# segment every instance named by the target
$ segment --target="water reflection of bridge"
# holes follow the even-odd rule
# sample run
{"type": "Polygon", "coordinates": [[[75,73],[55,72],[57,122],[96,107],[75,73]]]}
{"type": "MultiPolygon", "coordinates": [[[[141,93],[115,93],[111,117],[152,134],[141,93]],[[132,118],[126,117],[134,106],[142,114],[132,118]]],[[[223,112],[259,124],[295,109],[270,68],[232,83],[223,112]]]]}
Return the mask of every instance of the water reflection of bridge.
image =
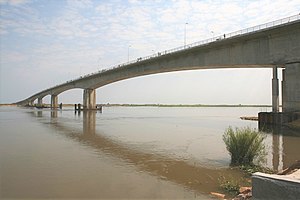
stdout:
{"type": "Polygon", "coordinates": [[[271,132],[272,132],[272,165],[274,170],[281,170],[287,168],[297,160],[300,160],[299,151],[300,153],[300,140],[299,136],[300,136],[299,132],[287,129],[287,128],[280,126],[282,127],[273,127],[270,129],[264,131],[271,132]]]}
{"type": "MultiPolygon", "coordinates": [[[[81,130],[74,131],[74,128],[68,127],[68,124],[64,124],[63,120],[59,120],[58,111],[56,110],[52,110],[50,116],[50,127],[48,120],[38,120],[48,125],[47,126],[70,139],[95,149],[98,151],[106,153],[107,155],[119,158],[124,161],[137,168],[137,170],[157,176],[160,179],[170,181],[176,183],[200,193],[207,193],[218,190],[219,181],[217,180],[222,176],[232,179],[236,177],[238,180],[242,176],[241,172],[228,168],[217,169],[204,167],[191,164],[186,161],[162,155],[155,154],[150,152],[143,152],[143,150],[138,150],[118,141],[113,140],[96,131],[96,111],[85,111],[81,113],[83,125],[81,130]]],[[[33,117],[47,118],[49,113],[49,111],[40,111],[34,112],[31,113],[33,117]]]]}
{"type": "MultiPolygon", "coordinates": [[[[174,182],[182,185],[198,192],[207,193],[217,189],[218,179],[220,176],[231,177],[241,177],[240,173],[236,171],[228,169],[214,169],[192,165],[186,161],[147,152],[133,148],[119,141],[114,140],[96,131],[96,111],[85,111],[81,113],[80,118],[82,115],[82,130],[78,130],[74,131],[74,128],[70,128],[57,114],[61,111],[54,110],[49,111],[33,111],[31,116],[42,118],[49,118],[51,128],[57,130],[61,134],[81,144],[87,145],[111,156],[120,158],[124,161],[129,163],[133,166],[137,167],[139,171],[147,172],[157,176],[162,179],[174,182]]],[[[274,134],[272,134],[272,164],[274,169],[279,169],[287,167],[297,159],[297,152],[300,152],[299,140],[295,140],[295,137],[287,135],[282,135],[286,131],[276,129],[278,130],[273,130],[274,134]]],[[[44,123],[49,127],[49,120],[40,120],[44,123]]]]}

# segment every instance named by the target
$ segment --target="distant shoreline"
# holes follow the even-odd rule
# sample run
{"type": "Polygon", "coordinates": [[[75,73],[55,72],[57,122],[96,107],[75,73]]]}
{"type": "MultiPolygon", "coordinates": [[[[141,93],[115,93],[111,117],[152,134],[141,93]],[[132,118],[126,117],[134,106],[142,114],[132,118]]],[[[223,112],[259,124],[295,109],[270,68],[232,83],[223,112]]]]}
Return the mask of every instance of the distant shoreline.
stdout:
{"type": "Polygon", "coordinates": [[[232,104],[195,104],[99,104],[105,107],[116,106],[133,107],[273,107],[270,105],[250,105],[232,104]]]}
{"type": "MultiPolygon", "coordinates": [[[[273,107],[270,105],[252,105],[234,104],[97,104],[105,107],[273,107]]],[[[18,106],[15,104],[0,104],[0,106],[18,106]]],[[[63,104],[63,106],[74,106],[74,104],[63,104]]],[[[48,104],[43,104],[46,106],[51,106],[48,104]]]]}
{"type": "Polygon", "coordinates": [[[18,106],[15,104],[3,103],[4,104],[0,104],[0,106],[18,106]]]}

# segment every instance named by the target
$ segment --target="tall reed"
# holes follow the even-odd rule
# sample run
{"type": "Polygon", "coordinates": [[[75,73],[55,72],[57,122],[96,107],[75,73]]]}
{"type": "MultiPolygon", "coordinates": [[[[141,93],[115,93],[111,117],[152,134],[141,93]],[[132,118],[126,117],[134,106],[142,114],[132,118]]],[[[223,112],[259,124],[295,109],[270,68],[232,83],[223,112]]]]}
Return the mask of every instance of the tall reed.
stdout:
{"type": "Polygon", "coordinates": [[[260,161],[266,154],[264,142],[264,140],[266,137],[264,134],[249,127],[239,128],[235,128],[235,131],[232,127],[228,127],[230,128],[227,128],[223,136],[223,141],[225,142],[227,150],[228,150],[230,155],[231,155],[231,165],[253,165],[254,160],[256,160],[260,161]]]}

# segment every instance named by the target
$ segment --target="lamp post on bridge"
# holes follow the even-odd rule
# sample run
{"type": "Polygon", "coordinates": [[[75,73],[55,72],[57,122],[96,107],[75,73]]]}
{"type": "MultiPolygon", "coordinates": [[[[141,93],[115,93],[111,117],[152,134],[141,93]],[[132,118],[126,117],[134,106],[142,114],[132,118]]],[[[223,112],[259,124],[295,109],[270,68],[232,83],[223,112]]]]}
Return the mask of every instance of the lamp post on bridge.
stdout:
{"type": "Polygon", "coordinates": [[[103,59],[100,57],[98,59],[98,64],[100,68],[101,66],[100,61],[103,59]]]}
{"type": "Polygon", "coordinates": [[[188,25],[187,21],[185,24],[184,31],[184,48],[186,45],[186,25],[188,25]]]}
{"type": "Polygon", "coordinates": [[[128,47],[128,63],[129,61],[129,49],[131,46],[130,44],[128,47]]]}

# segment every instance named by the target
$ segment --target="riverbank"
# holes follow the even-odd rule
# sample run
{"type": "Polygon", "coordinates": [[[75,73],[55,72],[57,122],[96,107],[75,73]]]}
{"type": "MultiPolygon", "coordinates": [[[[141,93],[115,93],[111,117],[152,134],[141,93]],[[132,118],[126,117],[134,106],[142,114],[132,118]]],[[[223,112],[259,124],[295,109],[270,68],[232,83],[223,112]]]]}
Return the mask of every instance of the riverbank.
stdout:
{"type": "Polygon", "coordinates": [[[135,107],[271,107],[271,105],[251,105],[233,104],[100,104],[103,106],[118,106],[135,107]]]}
{"type": "Polygon", "coordinates": [[[18,106],[15,104],[0,104],[0,106],[18,106]]]}
{"type": "MultiPolygon", "coordinates": [[[[112,104],[106,103],[108,104],[98,104],[105,107],[119,106],[130,107],[273,107],[270,105],[254,105],[248,104],[250,105],[234,104],[112,104]]],[[[0,104],[0,106],[16,106],[16,104],[0,104]]],[[[63,104],[63,106],[74,106],[74,104],[63,104]]],[[[46,106],[50,106],[50,104],[43,104],[46,106]]]]}

